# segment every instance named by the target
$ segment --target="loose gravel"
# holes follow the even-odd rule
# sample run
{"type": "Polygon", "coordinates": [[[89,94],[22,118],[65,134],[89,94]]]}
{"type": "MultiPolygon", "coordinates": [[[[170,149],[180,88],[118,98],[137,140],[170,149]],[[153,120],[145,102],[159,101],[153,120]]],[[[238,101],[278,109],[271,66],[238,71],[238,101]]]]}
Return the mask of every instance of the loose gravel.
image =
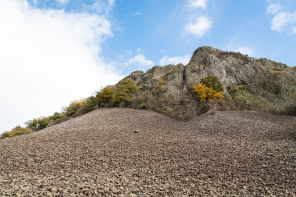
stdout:
{"type": "Polygon", "coordinates": [[[114,109],[100,109],[32,134],[0,140],[0,196],[296,196],[296,142],[291,136],[287,128],[296,118],[253,112],[218,112],[214,115],[206,114],[186,123],[177,121],[160,114],[151,111],[113,108],[114,109]]]}

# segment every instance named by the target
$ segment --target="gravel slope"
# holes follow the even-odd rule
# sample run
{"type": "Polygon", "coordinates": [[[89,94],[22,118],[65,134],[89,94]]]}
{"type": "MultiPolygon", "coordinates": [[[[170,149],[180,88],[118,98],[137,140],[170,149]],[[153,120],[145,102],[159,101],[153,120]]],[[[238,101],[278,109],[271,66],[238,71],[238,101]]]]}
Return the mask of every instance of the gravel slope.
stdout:
{"type": "Polygon", "coordinates": [[[253,112],[218,112],[214,115],[204,115],[186,123],[177,121],[151,111],[128,109],[114,109],[100,109],[60,124],[29,135],[0,140],[0,196],[7,196],[17,195],[24,196],[146,196],[262,196],[296,196],[296,141],[291,139],[291,134],[286,131],[287,126],[296,118],[253,112]],[[139,133],[133,132],[140,129],[139,133]]]}

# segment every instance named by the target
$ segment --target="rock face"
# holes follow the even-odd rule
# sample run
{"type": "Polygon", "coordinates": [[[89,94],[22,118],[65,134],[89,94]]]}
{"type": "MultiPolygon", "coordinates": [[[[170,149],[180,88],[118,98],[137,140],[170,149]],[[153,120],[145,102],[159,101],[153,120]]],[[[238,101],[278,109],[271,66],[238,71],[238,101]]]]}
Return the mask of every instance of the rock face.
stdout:
{"type": "Polygon", "coordinates": [[[181,64],[176,65],[156,66],[150,69],[145,73],[141,71],[136,71],[127,76],[138,82],[136,83],[140,89],[133,101],[137,104],[143,102],[148,103],[147,107],[170,116],[182,119],[189,119],[203,111],[203,104],[198,100],[197,95],[192,94],[190,90],[195,85],[199,83],[201,79],[211,74],[217,76],[224,85],[225,94],[224,107],[231,109],[232,108],[252,109],[270,111],[281,110],[293,102],[293,94],[296,90],[296,67],[288,67],[287,65],[269,60],[265,58],[255,59],[239,53],[222,51],[208,46],[204,46],[197,49],[194,53],[189,63],[185,66],[181,64]]]}

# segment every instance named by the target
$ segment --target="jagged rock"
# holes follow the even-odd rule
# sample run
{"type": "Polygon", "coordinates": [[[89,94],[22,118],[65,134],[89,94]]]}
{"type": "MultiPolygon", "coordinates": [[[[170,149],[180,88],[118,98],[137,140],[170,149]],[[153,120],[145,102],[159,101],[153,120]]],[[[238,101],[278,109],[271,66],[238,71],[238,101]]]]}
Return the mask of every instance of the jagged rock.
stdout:
{"type": "Polygon", "coordinates": [[[136,97],[141,95],[140,100],[146,101],[153,100],[153,106],[147,106],[148,108],[165,114],[169,116],[183,119],[187,119],[199,113],[202,107],[200,101],[191,93],[190,88],[199,83],[201,79],[211,74],[217,76],[223,84],[226,96],[228,100],[226,104],[234,103],[235,105],[230,107],[261,110],[278,110],[282,109],[293,102],[292,94],[296,91],[296,67],[289,67],[284,64],[269,60],[265,58],[256,59],[236,52],[227,52],[207,46],[203,46],[195,50],[189,63],[185,66],[181,64],[176,65],[156,66],[150,69],[145,73],[141,71],[134,71],[129,77],[136,81],[140,90],[136,97]],[[165,88],[159,89],[158,85],[159,80],[165,81],[165,88]]]}

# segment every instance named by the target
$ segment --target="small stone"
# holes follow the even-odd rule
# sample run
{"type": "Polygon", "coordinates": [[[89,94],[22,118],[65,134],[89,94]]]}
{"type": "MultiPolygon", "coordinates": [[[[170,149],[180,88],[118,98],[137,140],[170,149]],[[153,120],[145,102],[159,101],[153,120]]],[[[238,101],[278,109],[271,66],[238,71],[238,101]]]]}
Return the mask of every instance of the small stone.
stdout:
{"type": "Polygon", "coordinates": [[[139,133],[141,131],[139,130],[134,130],[134,133],[139,133]]]}

